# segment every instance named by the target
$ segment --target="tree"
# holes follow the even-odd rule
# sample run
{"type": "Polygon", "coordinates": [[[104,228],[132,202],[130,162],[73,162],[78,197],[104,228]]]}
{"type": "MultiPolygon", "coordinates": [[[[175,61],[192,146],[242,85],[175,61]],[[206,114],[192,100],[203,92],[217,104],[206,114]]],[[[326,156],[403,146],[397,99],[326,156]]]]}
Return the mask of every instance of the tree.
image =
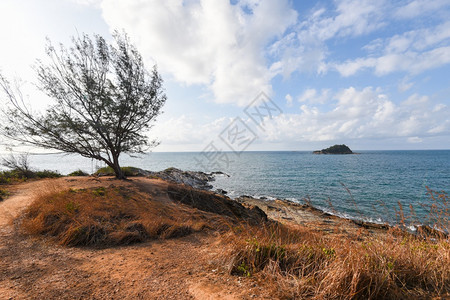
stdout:
{"type": "Polygon", "coordinates": [[[54,104],[48,107],[44,113],[36,113],[27,105],[19,88],[12,89],[8,81],[0,73],[0,84],[8,100],[9,105],[5,110],[7,125],[2,127],[2,133],[8,138],[31,145],[71,153],[75,153],[104,162],[113,169],[117,178],[125,178],[119,163],[119,156],[123,153],[141,153],[159,144],[154,140],[150,142],[145,134],[152,126],[152,122],[160,113],[166,99],[162,85],[162,80],[155,66],[150,74],[144,67],[143,59],[135,47],[131,44],[127,35],[116,31],[113,35],[114,43],[107,43],[103,37],[95,34],[92,38],[85,34],[80,37],[72,37],[73,46],[68,49],[61,45],[58,52],[49,40],[45,51],[50,59],[47,63],[38,61],[35,67],[38,78],[38,87],[54,100],[54,104]]]}

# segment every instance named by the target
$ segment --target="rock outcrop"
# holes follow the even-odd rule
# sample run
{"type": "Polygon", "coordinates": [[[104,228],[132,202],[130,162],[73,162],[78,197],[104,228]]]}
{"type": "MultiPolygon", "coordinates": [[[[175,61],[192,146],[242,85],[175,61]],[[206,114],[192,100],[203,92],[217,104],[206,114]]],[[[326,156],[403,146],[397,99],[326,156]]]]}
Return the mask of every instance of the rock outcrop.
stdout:
{"type": "Polygon", "coordinates": [[[185,171],[172,167],[159,172],[149,172],[148,177],[155,178],[159,178],[171,182],[184,184],[192,187],[197,189],[208,190],[213,186],[208,183],[215,180],[215,175],[222,175],[229,176],[224,173],[220,172],[205,173],[198,171],[185,171]]]}
{"type": "Polygon", "coordinates": [[[335,145],[328,148],[316,151],[313,151],[314,154],[354,154],[354,153],[349,147],[344,144],[340,145],[335,145]]]}
{"type": "Polygon", "coordinates": [[[185,185],[177,184],[169,184],[167,193],[173,201],[179,202],[202,211],[229,217],[230,218],[239,221],[243,221],[254,225],[261,224],[268,221],[266,213],[257,206],[253,205],[245,205],[233,200],[226,196],[209,191],[199,190],[185,185]]]}

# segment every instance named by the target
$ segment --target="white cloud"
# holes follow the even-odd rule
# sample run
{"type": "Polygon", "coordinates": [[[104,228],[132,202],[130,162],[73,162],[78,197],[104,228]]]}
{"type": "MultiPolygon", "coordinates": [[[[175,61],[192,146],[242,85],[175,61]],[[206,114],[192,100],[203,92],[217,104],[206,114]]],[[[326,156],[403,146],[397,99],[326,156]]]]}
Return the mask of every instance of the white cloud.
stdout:
{"type": "MultiPolygon", "coordinates": [[[[217,103],[235,103],[246,106],[260,90],[272,95],[272,80],[277,74],[287,78],[294,72],[324,74],[333,68],[346,78],[368,68],[379,76],[401,71],[414,75],[450,63],[450,22],[444,22],[433,27],[413,30],[387,38],[377,38],[362,48],[370,53],[368,57],[352,58],[338,62],[328,62],[330,41],[346,40],[370,34],[379,29],[386,26],[396,18],[435,12],[445,6],[445,0],[426,6],[424,1],[411,1],[405,4],[394,4],[387,1],[353,0],[336,0],[331,9],[316,5],[303,20],[297,20],[298,15],[287,0],[280,1],[258,0],[241,0],[234,4],[227,0],[200,0],[184,1],[180,0],[160,1],[153,0],[137,2],[114,0],[102,0],[103,17],[112,28],[123,28],[133,34],[133,39],[146,57],[154,59],[163,73],[172,75],[175,80],[188,85],[197,84],[208,87],[217,103]]],[[[408,89],[408,85],[403,85],[400,90],[408,89]]],[[[72,0],[91,2],[96,0],[72,0]]]]}
{"type": "Polygon", "coordinates": [[[327,71],[328,67],[325,61],[328,55],[328,50],[326,44],[329,39],[340,38],[357,37],[371,32],[384,26],[383,16],[385,11],[385,1],[337,0],[335,10],[329,12],[323,8],[319,8],[312,11],[307,19],[299,23],[295,31],[287,35],[272,45],[271,54],[275,53],[281,57],[272,65],[271,70],[277,74],[282,74],[285,78],[290,76],[295,71],[316,73],[321,74],[327,71]]]}
{"type": "Polygon", "coordinates": [[[213,1],[209,0],[189,1],[174,0],[168,1],[154,1],[139,2],[112,0],[104,0],[102,7],[105,20],[112,28],[123,28],[130,33],[145,56],[154,58],[162,72],[171,74],[177,81],[187,84],[200,84],[208,86],[214,94],[215,101],[221,103],[236,103],[240,105],[248,104],[261,90],[271,94],[270,81],[273,75],[268,68],[264,52],[265,47],[274,39],[279,38],[287,28],[296,22],[297,12],[290,8],[288,1],[240,1],[234,6],[227,0],[213,1]]]}
{"type": "Polygon", "coordinates": [[[423,139],[418,137],[410,137],[406,140],[410,143],[422,143],[423,141],[423,139]]]}
{"type": "Polygon", "coordinates": [[[393,53],[384,55],[377,58],[358,58],[353,60],[349,60],[343,63],[333,64],[332,65],[342,76],[346,77],[351,76],[364,69],[373,68],[376,75],[381,76],[395,72],[403,71],[415,75],[430,69],[437,68],[450,63],[450,46],[447,46],[420,53],[409,51],[402,53],[393,53]]]}
{"type": "Polygon", "coordinates": [[[377,59],[371,58],[358,58],[354,60],[349,60],[343,63],[339,64],[335,64],[334,67],[342,76],[346,77],[354,75],[354,74],[363,69],[368,68],[375,67],[377,64],[377,59]]]}
{"type": "Polygon", "coordinates": [[[447,107],[447,105],[441,103],[436,105],[435,106],[432,111],[434,112],[438,112],[447,107]]]}
{"type": "Polygon", "coordinates": [[[394,72],[403,71],[412,74],[417,74],[427,70],[439,67],[450,63],[450,32],[450,22],[445,22],[434,27],[406,32],[400,35],[395,35],[384,41],[377,39],[368,44],[364,48],[370,51],[382,50],[378,57],[368,57],[352,59],[339,63],[330,64],[330,66],[336,69],[341,75],[345,77],[353,75],[362,70],[370,68],[374,70],[375,74],[379,76],[385,75],[394,72]]]}
{"type": "Polygon", "coordinates": [[[2,72],[10,77],[15,77],[19,76],[27,80],[32,80],[35,76],[34,72],[30,72],[30,67],[36,58],[36,53],[41,54],[44,49],[45,42],[44,37],[45,37],[39,25],[33,28],[34,34],[30,34],[30,26],[32,26],[32,16],[26,11],[24,6],[19,3],[13,3],[6,1],[0,1],[0,28],[8,28],[8,30],[0,30],[0,40],[4,42],[0,48],[0,67],[2,72]],[[16,17],[22,13],[22,18],[16,17]]]}
{"type": "Polygon", "coordinates": [[[384,40],[380,38],[376,38],[378,39],[373,40],[368,44],[363,47],[362,49],[365,50],[370,53],[376,52],[383,48],[384,42],[384,40]]]}
{"type": "MultiPolygon", "coordinates": [[[[368,87],[361,89],[350,87],[334,93],[328,92],[329,97],[327,101],[331,106],[318,106],[308,101],[303,102],[298,113],[281,114],[270,120],[265,119],[265,132],[258,132],[258,139],[253,146],[264,145],[294,145],[300,143],[308,144],[320,142],[342,141],[355,139],[362,140],[401,140],[410,143],[418,143],[432,137],[450,135],[450,107],[441,103],[433,103],[429,97],[417,94],[413,94],[400,103],[396,104],[379,88],[368,87]]],[[[188,149],[200,151],[210,142],[219,142],[218,135],[231,122],[233,118],[222,118],[209,122],[183,116],[156,123],[153,132],[157,132],[163,147],[175,145],[186,145],[188,149]]],[[[251,120],[247,120],[248,125],[252,126],[251,120]]],[[[227,149],[225,145],[221,145],[221,149],[227,149]]]]}
{"type": "Polygon", "coordinates": [[[408,51],[413,51],[418,52],[438,46],[442,43],[444,45],[448,44],[450,37],[450,20],[430,28],[426,28],[408,31],[404,33],[395,35],[389,38],[385,41],[386,45],[384,49],[385,54],[394,53],[402,53],[408,51]]]}
{"type": "Polygon", "coordinates": [[[180,116],[174,117],[156,122],[150,133],[150,137],[160,140],[162,144],[169,145],[175,145],[179,144],[184,145],[201,145],[211,140],[219,134],[233,119],[224,117],[205,123],[205,122],[186,115],[182,115],[180,116]]]}
{"type": "Polygon", "coordinates": [[[326,17],[324,9],[319,9],[312,13],[310,18],[301,24],[299,34],[301,39],[317,39],[321,41],[325,41],[331,38],[340,37],[357,36],[368,33],[383,26],[382,19],[385,1],[353,0],[342,0],[336,2],[336,15],[326,17]]]}
{"type": "Polygon", "coordinates": [[[409,82],[407,77],[406,77],[402,79],[398,85],[398,90],[402,92],[404,92],[408,90],[414,86],[414,83],[410,82],[409,82]]]}
{"type": "Polygon", "coordinates": [[[299,97],[299,102],[303,102],[307,101],[312,98],[316,96],[317,92],[316,89],[306,89],[303,94],[299,97]]]}
{"type": "Polygon", "coordinates": [[[303,93],[299,98],[299,102],[306,102],[318,104],[322,104],[329,100],[330,96],[330,90],[328,89],[322,89],[319,94],[319,92],[315,89],[306,89],[303,93]]]}
{"type": "Polygon", "coordinates": [[[288,107],[292,107],[293,103],[293,99],[291,95],[289,94],[288,93],[285,97],[286,101],[286,104],[288,107]]]}
{"type": "Polygon", "coordinates": [[[70,1],[80,5],[91,6],[96,7],[96,8],[100,7],[102,0],[68,0],[70,1]]]}
{"type": "Polygon", "coordinates": [[[429,97],[427,96],[421,96],[417,94],[412,94],[414,95],[409,96],[406,100],[401,103],[404,106],[416,107],[420,106],[421,108],[424,106],[428,106],[429,101],[429,97]]]}
{"type": "Polygon", "coordinates": [[[447,0],[435,0],[431,1],[427,0],[415,0],[411,1],[405,5],[397,8],[394,14],[395,17],[408,19],[416,17],[425,13],[428,13],[436,11],[442,8],[450,6],[450,2],[447,0]]]}
{"type": "Polygon", "coordinates": [[[300,114],[284,114],[277,117],[269,124],[267,132],[272,141],[310,142],[317,141],[325,141],[351,139],[361,139],[396,138],[400,137],[411,138],[415,141],[417,136],[425,137],[435,135],[450,135],[450,122],[448,118],[450,114],[450,109],[442,103],[433,105],[428,97],[415,94],[397,105],[378,89],[367,87],[361,90],[350,87],[330,96],[330,99],[336,99],[337,103],[329,110],[321,110],[313,105],[302,104],[300,114]]]}

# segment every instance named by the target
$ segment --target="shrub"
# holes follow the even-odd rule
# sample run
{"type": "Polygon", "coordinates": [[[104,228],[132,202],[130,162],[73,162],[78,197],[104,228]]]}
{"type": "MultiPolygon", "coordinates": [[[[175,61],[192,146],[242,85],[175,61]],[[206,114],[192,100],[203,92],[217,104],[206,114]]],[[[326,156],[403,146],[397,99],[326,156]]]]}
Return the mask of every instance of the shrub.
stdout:
{"type": "MultiPolygon", "coordinates": [[[[122,171],[126,177],[135,176],[136,176],[140,175],[140,171],[142,171],[138,168],[127,166],[129,167],[121,167],[122,171]]],[[[114,171],[111,167],[107,166],[108,167],[99,168],[94,174],[94,175],[103,176],[115,176],[115,172],[114,171]]]]}
{"type": "Polygon", "coordinates": [[[8,195],[9,197],[9,192],[7,190],[1,189],[0,190],[0,201],[3,201],[8,195]]]}
{"type": "Polygon", "coordinates": [[[5,171],[1,171],[0,174],[0,185],[11,184],[11,183],[24,181],[31,178],[34,178],[34,172],[30,171],[25,172],[25,173],[20,170],[9,170],[5,171]]]}
{"type": "Polygon", "coordinates": [[[13,181],[19,180],[19,178],[15,172],[11,171],[1,171],[0,174],[0,185],[10,184],[13,181]]]}
{"type": "Polygon", "coordinates": [[[55,171],[46,170],[40,171],[33,171],[29,170],[25,172],[21,170],[17,170],[13,169],[15,170],[1,171],[0,174],[0,185],[10,184],[16,182],[25,181],[29,179],[33,179],[54,178],[58,178],[62,176],[62,175],[55,171]]]}
{"type": "Polygon", "coordinates": [[[68,174],[68,176],[89,176],[89,174],[85,172],[80,169],[77,170],[68,174]]]}
{"type": "Polygon", "coordinates": [[[37,178],[41,179],[46,178],[58,178],[63,176],[58,172],[56,171],[46,170],[42,170],[44,171],[39,171],[33,172],[34,176],[30,178],[37,178]]]}

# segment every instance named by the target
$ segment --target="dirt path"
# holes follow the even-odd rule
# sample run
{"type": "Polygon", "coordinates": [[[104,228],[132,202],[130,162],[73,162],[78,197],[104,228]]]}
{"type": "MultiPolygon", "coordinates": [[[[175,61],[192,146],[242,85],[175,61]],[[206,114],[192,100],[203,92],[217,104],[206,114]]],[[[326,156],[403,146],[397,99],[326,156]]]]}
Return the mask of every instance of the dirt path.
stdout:
{"type": "MultiPolygon", "coordinates": [[[[17,224],[12,222],[33,200],[33,196],[41,190],[52,188],[87,187],[104,185],[106,180],[110,180],[109,184],[130,184],[107,179],[84,178],[78,179],[63,178],[61,179],[26,183],[15,187],[11,197],[0,203],[0,299],[253,299],[272,299],[267,291],[261,290],[252,278],[241,278],[228,275],[225,271],[217,268],[217,260],[223,250],[214,234],[198,233],[181,238],[166,240],[158,240],[131,246],[101,249],[85,248],[69,248],[56,245],[43,239],[34,238],[21,234],[17,224]]],[[[165,192],[165,183],[157,180],[137,179],[139,187],[159,198],[159,201],[168,201],[165,192]]]]}
{"type": "Polygon", "coordinates": [[[8,198],[0,203],[0,229],[5,229],[9,223],[11,226],[11,221],[19,215],[24,208],[28,206],[31,200],[31,191],[36,190],[43,182],[31,182],[21,185],[19,190],[15,192],[15,193],[12,197],[8,198]]]}

